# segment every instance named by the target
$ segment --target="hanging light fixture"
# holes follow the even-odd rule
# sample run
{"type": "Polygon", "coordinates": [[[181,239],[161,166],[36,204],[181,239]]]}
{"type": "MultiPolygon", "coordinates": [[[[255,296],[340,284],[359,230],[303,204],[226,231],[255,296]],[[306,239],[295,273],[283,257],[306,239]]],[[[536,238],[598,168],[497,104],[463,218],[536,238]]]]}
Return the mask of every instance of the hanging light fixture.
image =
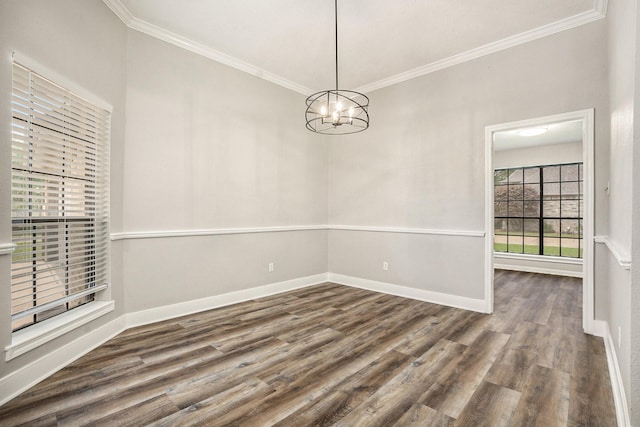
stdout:
{"type": "Polygon", "coordinates": [[[334,6],[335,18],[335,89],[326,90],[312,94],[306,100],[306,126],[310,131],[323,134],[347,134],[361,132],[369,127],[369,117],[368,112],[369,100],[367,96],[358,92],[347,90],[340,90],[338,84],[338,33],[337,10],[337,0],[335,0],[334,6]]]}

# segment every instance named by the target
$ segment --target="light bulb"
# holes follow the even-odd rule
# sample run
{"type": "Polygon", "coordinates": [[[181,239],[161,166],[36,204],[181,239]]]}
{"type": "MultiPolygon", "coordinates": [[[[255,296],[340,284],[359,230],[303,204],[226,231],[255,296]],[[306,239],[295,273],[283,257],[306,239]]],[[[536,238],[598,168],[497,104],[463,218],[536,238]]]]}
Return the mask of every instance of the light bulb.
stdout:
{"type": "Polygon", "coordinates": [[[352,107],[350,107],[349,110],[349,117],[353,117],[354,112],[354,108],[352,107]]]}
{"type": "Polygon", "coordinates": [[[338,121],[339,115],[338,117],[338,112],[336,111],[334,111],[332,115],[333,121],[336,122],[338,121]]]}
{"type": "Polygon", "coordinates": [[[327,109],[325,105],[322,105],[321,109],[320,110],[322,116],[326,116],[327,114],[327,109]]]}
{"type": "Polygon", "coordinates": [[[342,111],[342,102],[338,101],[336,105],[336,109],[338,112],[342,111]]]}

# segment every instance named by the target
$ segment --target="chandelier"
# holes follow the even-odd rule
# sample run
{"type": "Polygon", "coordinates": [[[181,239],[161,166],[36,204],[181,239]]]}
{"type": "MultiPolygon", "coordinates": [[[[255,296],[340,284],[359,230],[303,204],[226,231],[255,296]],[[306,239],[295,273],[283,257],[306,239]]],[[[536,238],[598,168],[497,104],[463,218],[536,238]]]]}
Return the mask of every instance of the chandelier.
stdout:
{"type": "Polygon", "coordinates": [[[306,100],[307,107],[305,112],[307,129],[313,132],[332,135],[357,133],[367,129],[369,125],[369,118],[368,111],[369,101],[368,97],[361,93],[349,90],[340,90],[338,84],[338,33],[337,10],[337,0],[334,1],[335,29],[335,88],[315,93],[309,96],[306,100]]]}

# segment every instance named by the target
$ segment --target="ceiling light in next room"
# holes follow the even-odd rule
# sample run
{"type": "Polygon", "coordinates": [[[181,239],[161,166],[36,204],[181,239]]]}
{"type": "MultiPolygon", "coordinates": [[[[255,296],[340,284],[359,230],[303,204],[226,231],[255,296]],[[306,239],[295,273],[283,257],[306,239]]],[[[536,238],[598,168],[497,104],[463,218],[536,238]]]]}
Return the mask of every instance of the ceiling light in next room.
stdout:
{"type": "Polygon", "coordinates": [[[547,132],[549,130],[546,128],[526,128],[528,129],[524,129],[517,131],[517,135],[522,136],[536,136],[541,135],[547,132]]]}

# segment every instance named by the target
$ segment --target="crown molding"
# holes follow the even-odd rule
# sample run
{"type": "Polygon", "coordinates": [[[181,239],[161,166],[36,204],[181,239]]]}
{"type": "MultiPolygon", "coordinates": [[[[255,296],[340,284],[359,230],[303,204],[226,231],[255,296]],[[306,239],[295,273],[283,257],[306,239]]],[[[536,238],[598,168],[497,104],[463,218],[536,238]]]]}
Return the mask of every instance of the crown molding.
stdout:
{"type": "Polygon", "coordinates": [[[448,57],[377,81],[354,89],[356,92],[366,93],[419,77],[456,65],[504,50],[516,46],[580,26],[606,17],[607,0],[595,0],[594,9],[531,30],[448,57]]]}
{"type": "Polygon", "coordinates": [[[125,25],[129,26],[129,23],[133,21],[134,18],[130,11],[118,0],[103,0],[106,6],[116,14],[125,25]]]}
{"type": "Polygon", "coordinates": [[[312,89],[304,86],[226,54],[203,44],[161,28],[138,18],[134,17],[128,9],[122,4],[120,0],[102,0],[106,5],[130,28],[179,47],[201,56],[211,59],[215,61],[239,70],[306,96],[311,93],[316,92],[312,89]]]}
{"type": "MultiPolygon", "coordinates": [[[[602,19],[607,15],[608,0],[595,0],[593,9],[553,23],[463,52],[377,81],[354,89],[362,93],[366,93],[422,76],[516,46],[602,19]]],[[[128,27],[210,59],[299,93],[305,96],[316,91],[304,86],[200,43],[174,33],[135,17],[120,0],[102,0],[124,23],[128,27]]]]}

